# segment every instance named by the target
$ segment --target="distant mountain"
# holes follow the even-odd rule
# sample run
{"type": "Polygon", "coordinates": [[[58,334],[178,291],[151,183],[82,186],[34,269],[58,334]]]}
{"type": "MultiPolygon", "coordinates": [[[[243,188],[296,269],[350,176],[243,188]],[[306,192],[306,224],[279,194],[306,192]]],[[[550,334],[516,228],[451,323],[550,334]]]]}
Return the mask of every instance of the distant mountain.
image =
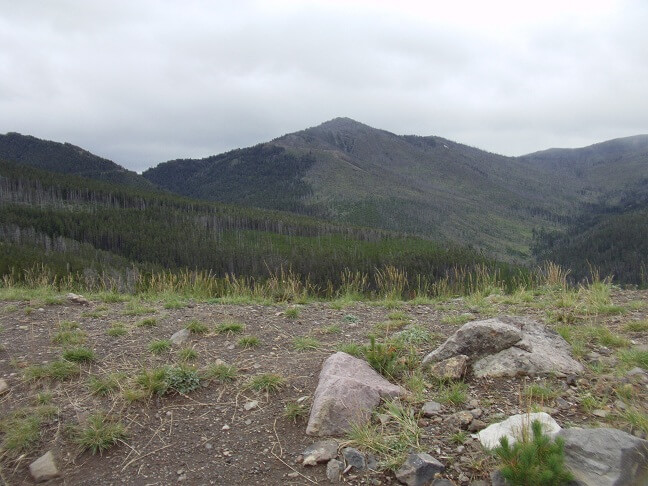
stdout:
{"type": "Polygon", "coordinates": [[[553,226],[567,217],[568,207],[578,199],[565,182],[544,169],[514,158],[494,154],[438,137],[401,136],[371,127],[347,118],[338,118],[318,126],[284,136],[267,143],[199,160],[184,159],[163,163],[142,174],[150,181],[178,194],[253,206],[290,210],[336,221],[388,229],[471,245],[496,255],[519,260],[528,259],[532,228],[540,226],[553,226]]]}
{"type": "Polygon", "coordinates": [[[42,140],[32,136],[22,135],[18,133],[8,133],[0,136],[0,159],[16,163],[29,165],[33,167],[63,174],[67,174],[122,184],[142,188],[152,188],[155,186],[139,175],[109,160],[102,158],[71,144],[42,140]]]}

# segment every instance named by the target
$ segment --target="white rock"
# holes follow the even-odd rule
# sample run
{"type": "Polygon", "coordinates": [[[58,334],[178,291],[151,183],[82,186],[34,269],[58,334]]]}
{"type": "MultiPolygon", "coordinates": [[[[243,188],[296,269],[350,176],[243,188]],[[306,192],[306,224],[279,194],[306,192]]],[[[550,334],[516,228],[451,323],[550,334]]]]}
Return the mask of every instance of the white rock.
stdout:
{"type": "Polygon", "coordinates": [[[260,403],[256,400],[254,400],[252,401],[246,402],[244,405],[244,409],[247,411],[249,411],[255,408],[258,408],[259,404],[260,403]]]}
{"type": "Polygon", "coordinates": [[[481,444],[488,449],[492,449],[500,445],[499,439],[505,435],[511,445],[521,438],[525,434],[532,435],[531,425],[535,420],[541,421],[543,433],[552,438],[562,429],[555,420],[548,414],[543,412],[538,413],[520,414],[512,416],[500,423],[493,424],[479,432],[477,436],[481,444]]]}
{"type": "Polygon", "coordinates": [[[49,451],[29,465],[30,473],[36,482],[40,482],[49,480],[58,476],[59,472],[56,466],[52,452],[49,451]]]}

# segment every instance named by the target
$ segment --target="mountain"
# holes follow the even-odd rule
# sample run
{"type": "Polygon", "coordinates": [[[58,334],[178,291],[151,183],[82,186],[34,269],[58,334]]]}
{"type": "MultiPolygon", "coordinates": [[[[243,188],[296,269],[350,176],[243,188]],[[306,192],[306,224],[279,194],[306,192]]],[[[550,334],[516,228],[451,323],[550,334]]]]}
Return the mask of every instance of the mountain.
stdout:
{"type": "Polygon", "coordinates": [[[568,149],[561,149],[555,148],[534,153],[518,158],[530,166],[550,172],[567,181],[573,187],[573,191],[579,192],[584,200],[592,200],[601,196],[608,197],[637,185],[643,179],[648,180],[648,135],[639,135],[606,141],[582,148],[568,149]]]}
{"type": "Polygon", "coordinates": [[[142,188],[154,188],[154,185],[139,175],[109,160],[102,158],[71,144],[42,140],[32,136],[28,136],[17,133],[8,133],[0,136],[0,159],[63,174],[71,174],[83,177],[117,183],[142,188]]]}
{"type": "Polygon", "coordinates": [[[569,207],[578,200],[564,180],[543,168],[518,159],[490,153],[438,137],[402,136],[370,127],[347,118],[338,118],[318,126],[284,136],[260,145],[198,160],[185,159],[166,162],[143,173],[148,180],[178,194],[246,205],[289,210],[342,222],[375,227],[472,245],[497,256],[520,260],[528,259],[533,227],[553,227],[567,217],[569,207]]]}

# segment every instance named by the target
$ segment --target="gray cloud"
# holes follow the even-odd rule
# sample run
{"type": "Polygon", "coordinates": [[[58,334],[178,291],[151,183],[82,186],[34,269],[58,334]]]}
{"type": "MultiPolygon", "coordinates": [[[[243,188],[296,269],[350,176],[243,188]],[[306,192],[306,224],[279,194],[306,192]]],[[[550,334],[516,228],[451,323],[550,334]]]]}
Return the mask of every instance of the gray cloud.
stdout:
{"type": "Polygon", "coordinates": [[[648,7],[645,2],[604,0],[565,2],[550,0],[529,9],[523,1],[453,2],[450,7],[422,1],[278,1],[266,2],[117,0],[112,2],[0,0],[0,132],[13,131],[74,143],[138,171],[171,158],[206,156],[234,148],[251,145],[343,115],[396,133],[435,134],[509,156],[555,146],[579,146],[616,137],[648,132],[648,36],[644,27],[648,7]]]}

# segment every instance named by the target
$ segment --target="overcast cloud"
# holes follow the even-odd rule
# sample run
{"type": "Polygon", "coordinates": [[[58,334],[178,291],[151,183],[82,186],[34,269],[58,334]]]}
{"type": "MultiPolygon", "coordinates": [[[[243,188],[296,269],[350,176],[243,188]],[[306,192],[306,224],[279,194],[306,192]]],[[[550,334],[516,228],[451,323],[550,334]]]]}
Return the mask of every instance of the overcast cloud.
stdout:
{"type": "Polygon", "coordinates": [[[437,135],[505,155],[517,155],[555,146],[574,147],[648,131],[648,2],[640,0],[455,1],[299,0],[272,1],[50,0],[0,0],[0,133],[13,131],[59,141],[68,141],[138,171],[166,160],[182,157],[202,157],[262,142],[342,115],[400,134],[437,135]]]}

